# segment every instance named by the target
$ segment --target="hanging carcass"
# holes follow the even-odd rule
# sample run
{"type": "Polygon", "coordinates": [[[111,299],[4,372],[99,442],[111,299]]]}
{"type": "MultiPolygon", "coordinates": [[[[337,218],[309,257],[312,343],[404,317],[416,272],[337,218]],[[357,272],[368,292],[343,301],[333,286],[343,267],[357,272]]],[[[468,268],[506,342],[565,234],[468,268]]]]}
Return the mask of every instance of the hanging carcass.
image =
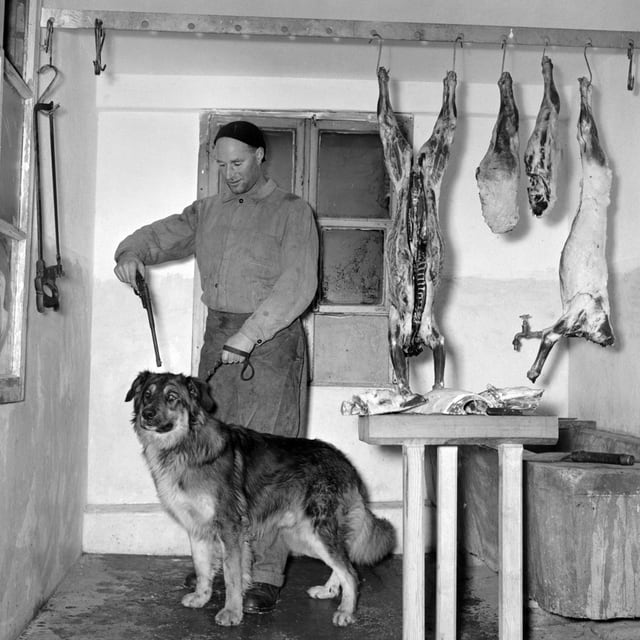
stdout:
{"type": "Polygon", "coordinates": [[[385,254],[389,308],[389,349],[398,391],[403,395],[412,395],[408,378],[407,356],[419,354],[426,344],[432,351],[434,359],[434,388],[443,388],[445,359],[444,340],[433,317],[435,296],[443,264],[443,244],[438,217],[438,201],[442,178],[447,165],[456,125],[455,87],[457,75],[451,70],[444,79],[443,103],[431,136],[419,151],[415,160],[412,148],[402,131],[391,105],[389,94],[389,75],[386,69],[378,67],[379,96],[377,110],[380,137],[382,142],[386,169],[390,180],[390,212],[391,224],[386,237],[385,254]]]}
{"type": "Polygon", "coordinates": [[[425,345],[433,351],[435,372],[434,389],[443,387],[445,359],[444,340],[437,327],[434,316],[434,299],[444,264],[444,248],[439,222],[438,207],[441,184],[447,166],[454,137],[457,119],[455,96],[457,79],[455,71],[449,71],[443,81],[443,93],[442,106],[431,136],[418,152],[413,174],[422,178],[421,183],[423,200],[419,207],[410,210],[414,215],[410,216],[411,226],[410,240],[414,259],[414,274],[415,294],[411,341],[409,355],[420,353],[425,345]]]}
{"type": "Polygon", "coordinates": [[[550,212],[556,202],[557,174],[559,161],[558,128],[560,105],[560,99],[553,80],[553,64],[547,56],[542,57],[542,70],[544,85],[544,92],[534,128],[526,147],[524,157],[525,170],[527,178],[527,191],[529,204],[532,214],[537,217],[550,212]]]}
{"type": "Polygon", "coordinates": [[[513,345],[519,351],[521,338],[540,337],[541,342],[537,356],[527,375],[532,382],[537,379],[552,348],[561,337],[575,337],[584,338],[602,346],[614,345],[614,336],[610,321],[610,308],[607,288],[608,272],[605,253],[607,236],[607,210],[610,200],[612,177],[605,153],[600,143],[592,108],[592,88],[590,80],[580,77],[580,108],[577,137],[579,142],[582,174],[581,181],[580,203],[562,252],[560,263],[560,279],[562,306],[562,315],[553,325],[539,332],[530,332],[527,316],[523,323],[523,331],[514,336],[513,345]]]}
{"type": "Polygon", "coordinates": [[[387,273],[387,297],[389,304],[389,323],[388,334],[391,362],[398,391],[403,395],[411,395],[408,377],[408,367],[405,354],[409,346],[412,333],[412,317],[414,302],[413,273],[413,260],[409,244],[408,221],[409,196],[413,153],[411,146],[402,132],[395,114],[391,106],[388,87],[389,77],[387,70],[383,67],[379,67],[377,72],[379,88],[377,113],[380,136],[383,148],[385,164],[390,183],[390,202],[389,206],[391,223],[385,238],[385,269],[387,273]]]}
{"type": "Polygon", "coordinates": [[[498,117],[493,129],[489,148],[476,170],[476,177],[480,198],[482,214],[491,231],[495,233],[504,233],[512,230],[518,222],[519,212],[517,199],[520,171],[519,148],[519,115],[513,93],[512,78],[508,71],[503,71],[498,82],[500,93],[500,105],[498,117]]]}

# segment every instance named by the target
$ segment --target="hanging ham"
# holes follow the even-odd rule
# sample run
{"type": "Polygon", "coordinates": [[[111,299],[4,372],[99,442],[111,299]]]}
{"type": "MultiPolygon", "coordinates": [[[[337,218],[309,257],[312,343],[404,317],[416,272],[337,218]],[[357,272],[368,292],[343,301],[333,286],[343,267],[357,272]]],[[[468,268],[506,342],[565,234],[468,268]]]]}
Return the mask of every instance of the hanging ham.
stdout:
{"type": "Polygon", "coordinates": [[[391,185],[390,204],[391,225],[386,236],[385,253],[389,307],[389,348],[398,391],[405,396],[411,394],[408,378],[407,356],[419,354],[425,345],[434,351],[435,388],[443,388],[445,356],[444,339],[437,328],[433,315],[433,305],[443,263],[443,244],[439,224],[437,207],[442,178],[447,164],[456,124],[455,90],[456,74],[450,71],[444,79],[443,104],[431,137],[420,149],[415,162],[412,149],[401,130],[390,102],[388,85],[389,77],[387,70],[379,66],[378,72],[379,96],[377,111],[380,137],[382,142],[385,164],[391,185]]]}
{"type": "Polygon", "coordinates": [[[547,56],[542,57],[542,70],[544,85],[544,94],[533,131],[529,139],[525,150],[524,159],[525,170],[528,182],[527,187],[528,201],[532,214],[538,217],[550,212],[556,202],[557,172],[559,157],[558,132],[557,133],[560,105],[560,99],[553,80],[553,64],[547,56]]]}
{"type": "MultiPolygon", "coordinates": [[[[578,123],[578,137],[582,170],[580,204],[561,255],[560,266],[560,281],[563,314],[553,325],[539,332],[541,342],[537,356],[526,376],[534,382],[540,374],[551,349],[561,337],[575,337],[584,338],[602,346],[611,346],[615,340],[609,317],[610,309],[607,289],[608,273],[605,254],[607,235],[607,210],[610,200],[612,173],[608,166],[606,155],[600,144],[591,104],[592,87],[590,81],[580,77],[580,111],[578,123]]],[[[526,332],[514,337],[514,348],[519,349],[518,337],[533,337],[537,334],[526,332]]]]}
{"type": "Polygon", "coordinates": [[[518,222],[519,212],[517,199],[520,170],[519,151],[519,113],[514,99],[511,75],[506,71],[501,74],[498,84],[500,91],[500,107],[498,117],[493,130],[490,146],[476,171],[476,178],[478,186],[483,217],[493,233],[504,233],[512,230],[518,222]]]}

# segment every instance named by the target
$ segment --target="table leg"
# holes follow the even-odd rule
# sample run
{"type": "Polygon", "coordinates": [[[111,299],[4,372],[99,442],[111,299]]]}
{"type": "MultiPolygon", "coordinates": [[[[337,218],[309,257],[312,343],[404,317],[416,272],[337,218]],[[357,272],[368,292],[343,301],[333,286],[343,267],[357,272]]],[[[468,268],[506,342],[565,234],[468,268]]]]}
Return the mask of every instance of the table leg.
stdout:
{"type": "Polygon", "coordinates": [[[437,541],[436,596],[436,640],[456,640],[457,547],[457,514],[458,446],[438,446],[437,451],[437,541]]]}
{"type": "Polygon", "coordinates": [[[498,446],[499,466],[499,640],[522,640],[523,636],[523,531],[522,458],[523,446],[518,444],[502,444],[498,446]]]}
{"type": "Polygon", "coordinates": [[[402,636],[403,640],[425,640],[425,549],[426,537],[424,513],[425,494],[424,445],[403,445],[404,494],[403,531],[403,627],[402,636]]]}

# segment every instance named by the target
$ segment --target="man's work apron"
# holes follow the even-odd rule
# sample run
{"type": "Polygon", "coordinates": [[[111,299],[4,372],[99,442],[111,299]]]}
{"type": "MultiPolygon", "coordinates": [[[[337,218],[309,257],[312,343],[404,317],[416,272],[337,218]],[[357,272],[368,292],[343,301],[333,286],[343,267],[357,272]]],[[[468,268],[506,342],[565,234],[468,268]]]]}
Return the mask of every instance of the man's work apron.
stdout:
{"type": "MultiPolygon", "coordinates": [[[[295,437],[304,435],[306,426],[308,377],[305,334],[300,320],[296,320],[288,327],[280,331],[270,340],[256,346],[249,357],[255,373],[250,380],[242,380],[241,375],[243,363],[220,365],[209,380],[212,396],[217,406],[214,416],[225,423],[246,426],[261,432],[295,437]]],[[[220,358],[223,346],[230,337],[238,332],[250,314],[238,314],[209,310],[198,372],[199,378],[206,379],[220,358]]]]}

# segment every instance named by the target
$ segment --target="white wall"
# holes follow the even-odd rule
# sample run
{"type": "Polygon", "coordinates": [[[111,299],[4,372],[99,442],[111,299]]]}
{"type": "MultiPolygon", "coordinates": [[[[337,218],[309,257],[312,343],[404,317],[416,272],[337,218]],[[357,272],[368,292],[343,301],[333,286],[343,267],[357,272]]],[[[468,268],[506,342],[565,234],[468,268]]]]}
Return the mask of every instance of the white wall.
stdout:
{"type": "MultiPolygon", "coordinates": [[[[102,385],[91,385],[89,515],[86,520],[85,545],[86,550],[144,550],[156,550],[160,540],[134,534],[130,528],[104,526],[122,514],[111,505],[155,503],[155,493],[127,423],[130,408],[121,401],[139,368],[154,368],[148,329],[138,300],[113,277],[112,250],[120,239],[137,226],[167,213],[178,211],[195,197],[199,110],[207,107],[228,108],[372,110],[378,96],[374,79],[351,80],[323,79],[310,84],[301,78],[282,78],[176,77],[115,75],[97,89],[99,131],[96,236],[105,250],[96,254],[93,341],[93,370],[102,385]],[[124,336],[104,350],[110,335],[124,336]],[[112,410],[103,411],[106,400],[112,410]]],[[[488,382],[498,386],[521,384],[533,352],[527,344],[523,353],[514,353],[509,342],[519,327],[519,313],[530,312],[539,323],[550,324],[557,309],[556,259],[563,241],[565,222],[526,221],[516,237],[500,238],[490,234],[480,215],[473,178],[476,165],[486,149],[495,117],[497,87],[489,85],[468,88],[460,106],[461,115],[471,102],[476,115],[462,117],[451,177],[443,194],[443,224],[448,240],[447,282],[443,285],[442,328],[448,338],[447,385],[481,391],[488,382]]],[[[356,419],[339,415],[340,402],[358,390],[313,387],[309,436],[332,440],[350,454],[370,486],[372,501],[386,503],[383,510],[399,524],[402,476],[398,451],[367,447],[358,441],[356,419]]],[[[159,341],[166,369],[189,371],[193,264],[189,262],[153,270],[150,281],[157,300],[159,341]]],[[[441,83],[407,83],[397,92],[397,109],[415,113],[416,141],[428,136],[440,103],[441,83]]],[[[549,411],[566,413],[566,360],[560,348],[551,360],[555,379],[544,400],[549,411]]],[[[430,356],[415,371],[414,389],[426,391],[432,384],[430,356]]],[[[164,551],[180,550],[172,527],[164,551]]],[[[526,90],[537,106],[539,90],[526,90]]],[[[143,507],[144,519],[158,517],[143,507]]],[[[129,518],[135,506],[125,510],[129,518]]]]}
{"type": "MultiPolygon", "coordinates": [[[[157,510],[155,493],[128,421],[131,409],[123,400],[131,380],[141,368],[155,368],[146,319],[137,298],[113,276],[112,252],[122,237],[142,224],[182,208],[196,197],[199,112],[209,109],[375,110],[377,95],[375,72],[376,47],[366,44],[108,33],[103,59],[108,69],[96,82],[96,110],[80,116],[94,123],[97,131],[94,282],[89,415],[89,482],[84,544],[87,551],[187,552],[186,538],[157,510]]],[[[497,110],[501,52],[496,48],[467,47],[457,56],[459,126],[441,197],[442,226],[447,245],[446,272],[439,299],[438,316],[447,341],[446,386],[482,390],[488,382],[500,387],[529,384],[525,376],[538,348],[535,342],[526,343],[521,353],[513,352],[510,341],[520,325],[519,314],[532,314],[534,329],[550,325],[561,313],[557,275],[559,255],[578,203],[579,179],[575,131],[578,109],[577,77],[586,72],[581,50],[550,50],[562,99],[563,178],[559,205],[549,219],[532,220],[522,199],[521,224],[508,237],[493,236],[482,220],[473,173],[487,148],[497,110]]],[[[631,315],[638,306],[614,297],[613,309],[620,312],[622,347],[607,351],[589,344],[556,346],[538,383],[545,388],[543,412],[597,419],[602,426],[615,429],[621,411],[625,429],[640,431],[632,422],[635,366],[631,315]],[[617,383],[624,407],[604,401],[617,383]],[[608,380],[591,380],[606,365],[608,380]]],[[[589,51],[594,76],[596,113],[616,177],[612,209],[610,255],[615,297],[638,268],[634,240],[638,222],[627,211],[637,199],[634,160],[638,96],[625,91],[627,57],[624,52],[589,51]]],[[[398,450],[370,447],[358,441],[356,419],[339,415],[340,402],[359,390],[313,387],[309,435],[333,441],[346,451],[362,472],[376,507],[400,526],[401,462],[398,450]]],[[[415,114],[415,141],[419,145],[429,134],[440,105],[441,79],[451,63],[451,47],[384,46],[382,62],[391,68],[394,108],[415,114]]],[[[160,349],[166,369],[188,371],[190,364],[193,265],[189,262],[152,269],[150,283],[155,296],[160,349]]],[[[543,3],[537,3],[537,14],[511,3],[476,3],[478,23],[501,23],[516,15],[526,24],[545,14],[545,23],[573,27],[592,25],[630,28],[627,3],[600,4],[597,22],[589,8],[544,10],[543,3]]],[[[541,100],[540,51],[509,50],[505,65],[513,74],[521,117],[521,144],[523,149],[541,100]]],[[[401,3],[397,12],[380,1],[350,17],[343,5],[339,17],[382,19],[442,19],[472,22],[474,18],[454,3],[411,9],[412,3],[401,3]]],[[[266,3],[222,4],[218,12],[275,15],[323,15],[320,5],[305,13],[304,5],[282,2],[268,10],[266,3]]],[[[75,32],[63,35],[79,54],[67,63],[78,72],[90,73],[92,34],[75,32]]],[[[421,392],[431,388],[432,366],[429,354],[414,362],[414,388],[421,392]]],[[[177,11],[175,3],[152,3],[154,10],[177,11]]]]}

